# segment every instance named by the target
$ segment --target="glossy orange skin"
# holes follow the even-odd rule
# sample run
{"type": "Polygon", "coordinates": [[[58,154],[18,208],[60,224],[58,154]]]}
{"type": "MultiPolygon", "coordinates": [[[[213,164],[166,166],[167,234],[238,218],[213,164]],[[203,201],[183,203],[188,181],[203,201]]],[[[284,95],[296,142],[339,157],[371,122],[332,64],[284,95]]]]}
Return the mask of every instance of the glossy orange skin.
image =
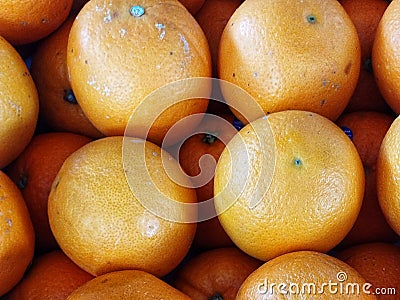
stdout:
{"type": "MultiPolygon", "coordinates": [[[[353,23],[337,0],[299,1],[250,0],[243,2],[233,14],[225,28],[220,41],[218,64],[218,73],[220,78],[237,85],[247,91],[261,106],[265,114],[285,110],[297,109],[315,112],[335,121],[346,107],[356,86],[359,74],[361,53],[359,39],[353,23]]],[[[236,108],[241,102],[229,91],[224,91],[225,100],[236,108]]]]}
{"type": "Polygon", "coordinates": [[[29,213],[21,193],[17,187],[6,174],[0,171],[0,212],[2,212],[0,219],[0,283],[0,297],[12,289],[22,278],[27,268],[33,257],[35,240],[32,223],[30,219],[29,213]]]}
{"type": "Polygon", "coordinates": [[[52,34],[39,42],[35,51],[32,57],[31,73],[37,87],[39,97],[40,119],[43,124],[52,131],[71,132],[84,135],[95,138],[103,136],[93,125],[85,115],[76,100],[68,77],[67,60],[67,46],[70,29],[74,21],[74,17],[70,17],[52,34]]]}
{"type": "Polygon", "coordinates": [[[21,154],[13,163],[9,165],[6,171],[15,184],[18,185],[22,193],[30,214],[35,231],[35,241],[37,253],[45,252],[59,248],[57,243],[50,229],[47,210],[48,198],[52,184],[59,170],[67,157],[84,145],[92,140],[88,137],[71,133],[54,132],[39,134],[34,136],[30,143],[21,154]]]}
{"type": "MultiPolygon", "coordinates": [[[[196,132],[201,132],[190,137],[186,140],[179,149],[179,162],[185,172],[190,176],[197,176],[202,172],[209,172],[214,174],[215,169],[209,170],[201,170],[199,165],[201,158],[210,154],[216,163],[225,146],[225,143],[229,141],[233,134],[235,134],[236,130],[228,131],[219,126],[218,121],[214,122],[209,122],[202,122],[196,132]]],[[[220,224],[215,212],[215,217],[207,220],[201,220],[198,224],[195,237],[193,242],[195,247],[202,249],[210,249],[214,248],[232,246],[233,243],[220,224]]],[[[197,198],[199,202],[206,201],[214,197],[214,181],[212,177],[208,182],[201,186],[196,187],[197,198]]],[[[233,119],[233,115],[223,114],[220,118],[232,123],[233,119]]],[[[210,168],[214,165],[211,162],[204,167],[210,168]]]]}
{"type": "Polygon", "coordinates": [[[173,285],[180,290],[190,296],[193,300],[210,299],[215,299],[234,300],[239,289],[244,280],[255,270],[261,265],[261,262],[247,255],[235,247],[224,247],[203,252],[187,261],[179,270],[174,278],[173,285]]]}
{"type": "Polygon", "coordinates": [[[246,253],[259,259],[266,261],[284,253],[301,250],[329,251],[339,243],[351,229],[359,213],[363,198],[365,181],[363,165],[355,146],[340,128],[328,119],[314,113],[293,110],[274,113],[250,123],[241,129],[226,146],[218,161],[214,179],[215,206],[221,224],[234,243],[246,253]]]}
{"type": "Polygon", "coordinates": [[[352,140],[356,147],[364,166],[366,182],[363,203],[358,217],[352,229],[342,242],[340,243],[340,247],[369,242],[393,242],[398,239],[398,235],[391,229],[382,213],[378,200],[376,178],[376,164],[381,144],[386,133],[394,120],[393,116],[386,114],[372,111],[366,112],[359,111],[342,115],[336,122],[340,127],[345,126],[351,130],[353,136],[352,140]]]}
{"type": "Polygon", "coordinates": [[[356,88],[346,108],[346,112],[369,110],[384,112],[390,112],[390,109],[381,94],[374,77],[371,58],[372,54],[372,48],[378,24],[389,3],[385,0],[344,0],[340,2],[355,25],[360,42],[361,52],[361,63],[360,74],[356,88]]]}
{"type": "Polygon", "coordinates": [[[68,300],[100,299],[108,299],[112,300],[123,299],[135,299],[139,300],[154,299],[179,300],[190,300],[191,298],[179,291],[160,279],[146,272],[138,270],[125,270],[112,272],[99,276],[85,284],[76,290],[69,296],[68,300]]]}
{"type": "Polygon", "coordinates": [[[270,297],[274,299],[286,299],[291,296],[294,299],[339,299],[377,299],[374,295],[361,292],[357,294],[350,292],[346,292],[346,283],[352,283],[358,285],[361,290],[364,285],[368,283],[355,269],[342,261],[332,256],[323,253],[312,251],[295,251],[275,258],[265,263],[255,271],[245,280],[240,289],[237,296],[236,300],[244,300],[248,299],[261,300],[270,297]],[[330,283],[336,284],[337,289],[330,289],[327,285],[330,283]],[[340,283],[344,283],[344,292],[339,292],[340,283]],[[341,275],[347,276],[346,282],[340,281],[341,275]],[[303,293],[297,292],[297,288],[304,291],[303,293]]]}
{"type": "MultiPolygon", "coordinates": [[[[196,229],[196,223],[186,223],[163,218],[157,213],[145,207],[151,200],[158,199],[159,195],[149,188],[149,183],[153,183],[158,192],[177,202],[190,204],[196,202],[196,195],[194,190],[177,184],[167,175],[164,167],[174,174],[178,174],[178,163],[154,144],[137,138],[123,148],[123,137],[115,136],[92,141],[76,151],[65,160],[54,181],[48,200],[48,211],[50,227],[62,250],[80,267],[91,274],[96,276],[113,271],[129,269],[140,269],[157,276],[163,276],[169,273],[183,260],[190,248],[196,229]],[[145,150],[145,161],[142,160],[141,150],[145,150]],[[148,171],[149,181],[143,179],[145,175],[148,171]],[[131,186],[137,186],[136,193],[131,190],[131,186]],[[138,196],[138,189],[143,193],[138,196]],[[166,160],[161,160],[166,155],[166,160]],[[76,229],[71,231],[71,226],[76,229]]],[[[168,202],[163,202],[163,206],[157,206],[163,211],[184,215],[188,212],[182,208],[176,209],[168,206],[168,202]]]]}
{"type": "Polygon", "coordinates": [[[398,66],[400,65],[400,55],[398,50],[398,46],[400,41],[400,24],[397,22],[400,11],[400,0],[395,0],[390,2],[382,17],[377,29],[372,50],[372,65],[376,81],[381,92],[384,98],[388,104],[396,114],[400,114],[400,100],[399,96],[400,86],[400,71],[398,66]]]}
{"type": "Polygon", "coordinates": [[[377,162],[377,189],[379,204],[386,219],[389,224],[398,235],[400,235],[400,204],[399,200],[400,194],[400,184],[398,179],[398,175],[400,166],[400,117],[397,117],[388,130],[382,142],[377,162]]]}
{"type": "Polygon", "coordinates": [[[14,289],[7,295],[7,299],[27,299],[60,300],[65,299],[76,289],[94,277],[81,269],[75,264],[60,250],[56,250],[51,252],[35,257],[31,267],[26,275],[14,289]]]}
{"type": "MultiPolygon", "coordinates": [[[[211,60],[206,37],[195,19],[178,0],[171,0],[160,2],[153,0],[146,0],[135,3],[144,9],[144,15],[135,17],[129,12],[133,4],[120,0],[113,0],[106,3],[100,0],[95,0],[87,3],[82,9],[72,27],[69,38],[67,60],[72,88],[84,112],[95,126],[106,136],[124,135],[131,116],[140,105],[145,102],[148,95],[169,83],[188,78],[211,76],[211,60]]],[[[159,95],[158,100],[146,110],[135,116],[138,123],[133,130],[138,130],[150,121],[154,121],[146,138],[159,145],[170,128],[178,121],[191,114],[205,112],[208,104],[207,97],[200,99],[192,97],[193,89],[209,96],[211,85],[197,86],[187,86],[183,84],[180,90],[181,101],[186,98],[190,99],[167,108],[162,99],[171,97],[170,93],[159,95]],[[158,116],[157,120],[152,120],[152,111],[158,116]]],[[[184,128],[181,135],[186,136],[198,123],[184,128]]],[[[134,135],[144,138],[140,133],[135,132],[134,135]]],[[[181,136],[170,144],[179,141],[181,136]]]]}
{"type": "Polygon", "coordinates": [[[36,87],[28,69],[21,57],[14,47],[6,40],[0,36],[0,50],[2,54],[0,58],[0,121],[1,125],[0,130],[0,169],[2,169],[19,155],[27,145],[33,136],[38,118],[39,104],[38,95],[36,87]]]}
{"type": "Polygon", "coordinates": [[[390,299],[394,300],[398,299],[398,291],[400,288],[400,284],[399,280],[400,276],[400,247],[389,243],[366,243],[347,248],[337,254],[337,257],[345,262],[358,271],[360,275],[364,277],[372,286],[371,292],[377,288],[381,289],[381,295],[377,294],[377,299],[390,299]],[[393,294],[393,289],[389,295],[389,288],[396,289],[396,294],[393,294]],[[388,295],[382,295],[385,290],[388,295]]]}
{"type": "Polygon", "coordinates": [[[38,1],[28,0],[16,0],[11,1],[2,1],[2,9],[0,12],[0,35],[6,38],[11,44],[16,45],[26,44],[34,42],[45,37],[58,28],[68,16],[72,6],[73,0],[64,0],[52,1],[42,0],[38,1]]]}

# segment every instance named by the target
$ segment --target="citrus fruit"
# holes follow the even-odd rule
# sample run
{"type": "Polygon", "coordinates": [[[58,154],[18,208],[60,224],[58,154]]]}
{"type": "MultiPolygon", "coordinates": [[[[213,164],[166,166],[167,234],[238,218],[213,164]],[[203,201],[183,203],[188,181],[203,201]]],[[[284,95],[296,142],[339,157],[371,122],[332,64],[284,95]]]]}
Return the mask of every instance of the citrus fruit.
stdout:
{"type": "Polygon", "coordinates": [[[356,28],[360,42],[361,52],[361,64],[360,73],[357,85],[353,94],[347,106],[345,111],[349,112],[354,111],[369,110],[387,112],[390,110],[379,90],[374,77],[371,58],[372,54],[372,48],[376,30],[380,20],[388,5],[388,1],[384,0],[344,0],[340,2],[353,22],[356,28]]]}
{"type": "MultiPolygon", "coordinates": [[[[72,88],[84,112],[95,126],[106,135],[123,135],[131,115],[150,93],[169,83],[190,78],[211,76],[211,62],[207,39],[195,19],[178,0],[171,0],[160,2],[152,0],[142,0],[135,3],[125,0],[116,0],[106,1],[94,0],[87,3],[80,12],[71,29],[68,44],[67,60],[72,88]]],[[[160,145],[167,131],[178,121],[191,114],[206,112],[208,100],[191,97],[194,92],[201,92],[205,97],[210,94],[211,83],[192,85],[183,83],[179,87],[179,92],[158,95],[154,104],[143,110],[143,114],[135,115],[138,120],[138,128],[153,120],[150,114],[155,112],[157,116],[146,138],[160,145]],[[188,100],[177,103],[169,108],[164,101],[167,97],[177,97],[188,100]]],[[[182,131],[182,136],[186,136],[198,124],[193,124],[182,131]]],[[[139,134],[134,135],[145,138],[139,134]]]]}
{"type": "Polygon", "coordinates": [[[12,45],[27,44],[36,41],[45,37],[58,28],[67,17],[71,9],[73,0],[43,1],[45,0],[36,1],[30,0],[8,1],[2,1],[2,8],[0,12],[0,35],[7,39],[12,45]]]}
{"type": "Polygon", "coordinates": [[[382,142],[377,163],[377,188],[378,200],[383,213],[390,226],[399,234],[400,234],[400,168],[400,117],[397,117],[388,130],[382,142]]]}
{"type": "Polygon", "coordinates": [[[357,149],[364,167],[365,173],[365,189],[363,203],[358,217],[351,231],[340,244],[341,247],[359,243],[383,241],[393,242],[397,240],[398,236],[387,223],[378,203],[376,179],[376,163],[379,151],[382,141],[394,118],[390,115],[378,112],[370,111],[361,111],[344,114],[337,120],[336,124],[350,133],[350,136],[357,149]]]}
{"type": "MultiPolygon", "coordinates": [[[[279,1],[251,0],[243,2],[230,18],[221,36],[218,63],[219,77],[244,89],[258,102],[266,114],[278,111],[293,109],[312,111],[334,120],[343,112],[357,84],[360,66],[360,48],[357,32],[352,21],[338,1],[332,0],[279,1]]],[[[226,101],[235,108],[240,101],[227,90],[223,90],[226,101]]]]}
{"type": "Polygon", "coordinates": [[[29,142],[33,135],[38,117],[38,97],[36,87],[24,62],[19,54],[12,45],[0,36],[0,49],[1,53],[0,60],[0,121],[1,125],[0,130],[0,170],[8,164],[20,154],[29,142]]]}
{"type": "MultiPolygon", "coordinates": [[[[177,266],[187,253],[191,244],[196,228],[196,223],[180,223],[164,219],[145,208],[144,204],[157,198],[158,194],[152,193],[147,182],[143,180],[143,167],[149,173],[160,194],[164,194],[175,202],[191,203],[196,202],[195,190],[180,186],[171,180],[166,173],[164,166],[171,172],[181,175],[178,162],[154,144],[137,139],[129,140],[129,146],[124,149],[124,156],[130,161],[123,165],[123,137],[115,136],[93,141],[77,150],[66,159],[53,184],[48,201],[48,210],[50,226],[62,250],[81,268],[94,275],[98,275],[117,270],[128,269],[139,269],[147,271],[158,276],[164,276],[177,266]],[[143,198],[138,198],[132,193],[129,184],[136,184],[143,198]],[[169,157],[163,162],[161,158],[162,155],[169,157]],[[143,149],[145,157],[140,155],[143,149]],[[125,173],[130,178],[128,183],[125,173]]],[[[169,211],[168,203],[162,203],[160,209],[169,211]]],[[[186,211],[176,209],[175,213],[185,215],[186,211]]]]}
{"type": "Polygon", "coordinates": [[[315,113],[303,111],[288,110],[274,113],[250,123],[244,127],[232,138],[223,151],[217,163],[214,180],[214,200],[217,213],[222,226],[236,245],[249,255],[265,261],[282,254],[298,250],[313,250],[325,252],[337,245],[351,229],[359,213],[364,193],[364,170],[358,153],[352,142],[338,126],[328,119],[315,113]]]}
{"type": "Polygon", "coordinates": [[[0,171],[0,283],[0,296],[2,296],[17,284],[22,278],[34,254],[34,232],[28,211],[21,193],[16,186],[7,175],[0,171]]]}
{"type": "Polygon", "coordinates": [[[71,133],[52,133],[37,134],[33,137],[30,143],[18,157],[14,162],[10,164],[6,171],[22,192],[25,201],[28,208],[35,231],[36,252],[39,253],[45,251],[53,250],[59,248],[52,233],[49,225],[47,209],[48,199],[52,184],[65,159],[75,151],[91,140],[87,137],[71,133]]]}
{"type": "Polygon", "coordinates": [[[242,2],[242,0],[207,0],[195,16],[197,21],[203,30],[207,38],[210,50],[212,61],[213,78],[218,77],[218,62],[218,52],[219,44],[221,37],[223,31],[229,19],[242,2]]]}
{"type": "Polygon", "coordinates": [[[359,38],[361,50],[361,61],[363,62],[367,59],[371,59],[371,53],[377,27],[378,27],[379,22],[389,3],[385,0],[343,0],[339,2],[343,7],[350,18],[354,24],[359,38]]]}
{"type": "Polygon", "coordinates": [[[236,299],[316,299],[376,299],[374,295],[370,294],[372,291],[368,289],[369,286],[365,279],[352,267],[340,260],[326,254],[313,251],[296,251],[279,256],[265,263],[251,274],[243,283],[239,291],[236,299]]]}
{"type": "MultiPolygon", "coordinates": [[[[199,202],[206,201],[212,201],[214,194],[213,188],[214,186],[213,176],[215,172],[215,164],[223,150],[226,144],[236,132],[233,126],[228,127],[228,121],[231,125],[233,121],[233,115],[221,115],[223,116],[205,117],[196,130],[198,133],[193,135],[184,141],[179,150],[179,162],[184,171],[195,180],[197,198],[199,202]],[[207,161],[207,157],[212,160],[207,161]]],[[[229,237],[221,226],[214,209],[212,213],[208,212],[208,215],[212,215],[215,217],[203,216],[198,224],[195,237],[193,242],[194,246],[203,249],[208,249],[221,247],[232,246],[233,244],[229,237]]]]}
{"type": "Polygon", "coordinates": [[[364,243],[366,244],[357,245],[343,250],[337,254],[337,257],[351,266],[372,285],[372,289],[379,299],[398,299],[398,292],[400,289],[400,247],[387,243],[364,243]]]}
{"type": "Polygon", "coordinates": [[[398,114],[400,114],[400,100],[399,96],[400,86],[400,72],[399,68],[400,62],[400,57],[398,49],[398,46],[400,42],[400,23],[398,22],[398,18],[400,11],[400,0],[395,0],[390,2],[379,23],[375,36],[372,52],[372,64],[376,81],[381,92],[384,98],[391,108],[398,114]]]}
{"type": "Polygon", "coordinates": [[[67,60],[67,47],[69,32],[75,18],[71,17],[64,22],[62,26],[49,36],[39,42],[32,58],[32,63],[30,71],[38,90],[40,106],[40,119],[51,131],[66,131],[86,135],[92,137],[100,137],[101,134],[86,117],[77,102],[68,79],[67,60]]]}
{"type": "Polygon", "coordinates": [[[174,286],[189,296],[194,300],[201,299],[210,299],[214,300],[221,299],[227,300],[231,299],[234,300],[238,290],[243,281],[256,269],[261,265],[261,262],[251,257],[234,247],[228,247],[215,249],[203,252],[185,262],[181,268],[177,272],[173,285],[174,286]]]}
{"type": "Polygon", "coordinates": [[[146,272],[138,270],[123,270],[121,271],[115,271],[96,277],[74,291],[68,298],[68,300],[89,299],[111,299],[136,299],[140,300],[151,299],[180,300],[189,300],[190,298],[160,279],[146,272]]]}
{"type": "Polygon", "coordinates": [[[15,288],[7,295],[7,299],[11,300],[14,299],[32,299],[48,300],[65,299],[77,288],[93,278],[93,276],[81,269],[75,264],[60,250],[57,250],[36,256],[32,264],[27,273],[15,288]]]}

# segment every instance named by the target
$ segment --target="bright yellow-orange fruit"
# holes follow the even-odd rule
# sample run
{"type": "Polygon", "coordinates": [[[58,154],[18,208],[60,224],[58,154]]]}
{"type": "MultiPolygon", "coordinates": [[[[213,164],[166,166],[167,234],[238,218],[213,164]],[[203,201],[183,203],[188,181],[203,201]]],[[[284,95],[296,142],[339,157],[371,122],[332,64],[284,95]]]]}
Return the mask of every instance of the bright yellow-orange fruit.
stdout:
{"type": "Polygon", "coordinates": [[[377,163],[377,190],[379,203],[383,213],[385,215],[386,219],[393,229],[400,235],[400,154],[400,117],[397,117],[387,132],[381,145],[377,163]]]}
{"type": "Polygon", "coordinates": [[[255,271],[245,280],[240,289],[236,298],[238,300],[285,299],[354,299],[376,299],[368,282],[352,267],[340,260],[329,255],[313,251],[298,251],[279,256],[267,262],[255,271]]]}
{"type": "MultiPolygon", "coordinates": [[[[127,269],[141,269],[158,276],[163,276],[175,268],[186,255],[192,242],[196,228],[196,223],[185,223],[164,218],[144,207],[164,195],[174,203],[196,203],[196,195],[193,189],[183,187],[172,181],[169,175],[174,174],[178,177],[181,173],[178,162],[154,144],[137,139],[129,140],[123,150],[123,137],[116,136],[103,138],[86,144],[67,158],[54,181],[48,200],[48,211],[50,226],[57,241],[64,252],[83,269],[94,275],[98,275],[113,271],[127,269]],[[152,183],[155,187],[155,191],[150,188],[152,183]]],[[[188,212],[182,208],[174,209],[166,202],[162,202],[156,207],[161,210],[183,216],[188,212]]]]}
{"type": "Polygon", "coordinates": [[[16,285],[22,278],[34,254],[34,231],[26,205],[20,191],[7,175],[0,171],[0,284],[0,297],[16,285]]]}
{"type": "Polygon", "coordinates": [[[136,299],[140,300],[151,299],[180,300],[189,300],[191,299],[162,280],[146,272],[138,270],[123,270],[121,271],[115,271],[97,277],[88,282],[74,291],[68,298],[68,300],[77,300],[96,299],[101,300],[136,299]]]}
{"type": "MultiPolygon", "coordinates": [[[[360,66],[360,45],[356,30],[351,20],[339,2],[335,0],[278,1],[274,0],[246,0],[234,13],[228,22],[221,37],[218,63],[219,77],[239,86],[251,94],[263,109],[267,113],[291,109],[297,109],[315,112],[334,120],[343,112],[357,84],[360,66]]],[[[237,107],[241,101],[227,90],[223,92],[228,102],[237,107]]]]}
{"type": "MultiPolygon", "coordinates": [[[[125,0],[95,0],[89,2],[83,7],[73,25],[69,36],[67,60],[72,88],[84,112],[96,127],[106,135],[123,135],[131,115],[150,93],[169,83],[187,78],[211,76],[211,60],[206,37],[195,19],[178,0],[157,1],[153,0],[143,0],[136,2],[125,0]]],[[[160,145],[163,138],[172,125],[189,114],[206,112],[208,100],[193,97],[193,92],[199,92],[206,96],[210,94],[211,84],[199,85],[181,84],[178,91],[161,93],[156,101],[134,118],[141,119],[137,127],[143,126],[143,123],[155,121],[148,135],[148,139],[160,145]],[[164,100],[172,94],[178,95],[180,99],[193,98],[168,108],[164,100]]],[[[182,136],[190,132],[198,124],[192,124],[185,129],[182,136]]]]}
{"type": "Polygon", "coordinates": [[[292,110],[274,113],[250,123],[243,128],[229,142],[218,160],[214,180],[214,200],[219,219],[224,229],[238,247],[248,254],[265,261],[285,253],[300,250],[313,250],[325,252],[337,245],[351,229],[359,213],[364,193],[364,169],[358,153],[353,143],[340,128],[328,119],[317,114],[309,112],[292,110]]]}
{"type": "Polygon", "coordinates": [[[393,0],[386,9],[381,19],[376,32],[372,52],[372,64],[376,81],[381,92],[386,101],[393,110],[398,114],[400,114],[400,55],[399,47],[400,43],[400,24],[399,20],[400,10],[400,0],[393,0]]]}
{"type": "Polygon", "coordinates": [[[72,7],[73,0],[59,0],[55,1],[41,0],[7,0],[1,2],[2,8],[0,11],[0,35],[6,38],[11,44],[16,45],[25,44],[33,42],[43,38],[58,28],[67,17],[72,7]]]}
{"type": "Polygon", "coordinates": [[[12,45],[0,36],[0,125],[0,170],[17,157],[23,150],[29,142],[35,130],[38,117],[39,103],[36,87],[24,62],[21,57],[12,45]]]}

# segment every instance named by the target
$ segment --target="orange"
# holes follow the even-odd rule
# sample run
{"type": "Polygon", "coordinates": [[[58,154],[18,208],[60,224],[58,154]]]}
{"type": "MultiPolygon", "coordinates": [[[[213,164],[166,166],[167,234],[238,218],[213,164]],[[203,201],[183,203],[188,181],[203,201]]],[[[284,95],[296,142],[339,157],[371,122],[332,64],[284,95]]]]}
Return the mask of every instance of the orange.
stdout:
{"type": "MultiPolygon", "coordinates": [[[[213,177],[215,170],[215,163],[225,147],[225,143],[229,141],[236,132],[232,125],[229,130],[226,122],[233,123],[233,115],[223,115],[208,118],[204,118],[202,122],[196,130],[197,133],[186,139],[179,150],[179,162],[184,171],[191,177],[200,176],[201,181],[196,186],[196,190],[197,198],[199,202],[210,200],[211,202],[214,195],[213,188],[214,184],[213,177]],[[207,156],[212,159],[212,161],[207,161],[207,156]],[[203,169],[199,168],[201,164],[203,169]]],[[[229,237],[221,226],[217,217],[208,218],[199,216],[201,219],[197,226],[197,230],[194,240],[194,246],[203,249],[215,248],[227,246],[232,246],[233,244],[229,237]]],[[[214,209],[213,215],[216,216],[214,209]]],[[[212,214],[208,211],[207,214],[212,214]]]]}
{"type": "Polygon", "coordinates": [[[70,29],[74,20],[73,18],[69,18],[61,27],[48,37],[41,41],[33,55],[32,60],[31,73],[38,90],[40,105],[40,118],[51,131],[63,131],[72,132],[85,135],[92,137],[101,137],[100,133],[91,123],[84,114],[77,102],[68,79],[67,60],[67,46],[70,29]]]}
{"type": "Polygon", "coordinates": [[[20,154],[29,142],[33,135],[38,117],[38,95],[35,85],[25,64],[18,52],[5,39],[0,36],[0,49],[1,53],[0,60],[0,134],[0,170],[8,164],[20,154]]]}
{"type": "Polygon", "coordinates": [[[2,1],[2,8],[0,12],[0,34],[8,40],[12,45],[27,44],[36,41],[45,37],[58,28],[67,17],[71,8],[73,0],[61,0],[55,1],[35,0],[28,0],[8,1],[2,1]]]}
{"type": "MultiPolygon", "coordinates": [[[[266,114],[284,110],[295,109],[315,112],[334,120],[343,112],[357,84],[360,66],[360,46],[356,30],[351,20],[337,0],[299,1],[251,0],[245,2],[237,9],[228,22],[221,37],[218,62],[219,77],[244,89],[258,102],[266,114]]],[[[234,107],[243,106],[231,91],[223,89],[226,101],[234,107]]]]}
{"type": "Polygon", "coordinates": [[[32,264],[27,273],[18,285],[7,295],[7,299],[27,299],[48,300],[65,299],[76,289],[94,277],[81,269],[75,264],[60,250],[56,250],[51,252],[35,257],[32,264]]]}
{"type": "Polygon", "coordinates": [[[390,2],[381,19],[376,32],[372,52],[372,64],[376,81],[381,92],[384,98],[391,108],[398,114],[400,114],[400,100],[399,96],[400,92],[400,71],[398,66],[400,65],[400,57],[398,49],[398,45],[400,40],[400,24],[397,22],[400,11],[400,0],[395,0],[390,2]]]}
{"type": "Polygon", "coordinates": [[[209,44],[212,61],[213,76],[214,78],[218,77],[218,73],[217,69],[218,63],[218,52],[219,44],[221,37],[223,31],[229,19],[242,2],[242,0],[207,0],[195,16],[197,21],[203,30],[207,38],[209,44]]]}
{"type": "Polygon", "coordinates": [[[341,129],[327,118],[311,112],[290,110],[274,113],[250,123],[240,130],[226,146],[217,163],[214,180],[215,207],[221,224],[234,243],[246,253],[261,260],[268,260],[285,253],[300,250],[311,250],[326,252],[338,244],[351,229],[358,215],[362,203],[364,188],[364,172],[361,160],[354,145],[341,129]]]}
{"type": "Polygon", "coordinates": [[[371,53],[375,36],[376,30],[378,26],[379,22],[389,3],[385,0],[343,0],[339,2],[343,7],[351,19],[357,31],[360,43],[361,51],[361,59],[364,64],[366,59],[371,59],[371,53]]]}
{"type": "Polygon", "coordinates": [[[17,284],[22,278],[34,254],[34,232],[27,208],[21,193],[16,186],[7,175],[0,171],[0,283],[0,296],[2,296],[17,284]]]}
{"type": "Polygon", "coordinates": [[[377,194],[376,177],[376,162],[382,141],[386,133],[394,119],[391,115],[377,112],[363,112],[359,111],[342,115],[336,122],[341,127],[351,131],[352,140],[356,147],[364,166],[366,182],[365,183],[365,190],[363,202],[358,218],[352,229],[340,245],[343,246],[368,242],[381,241],[395,241],[398,237],[388,224],[379,206],[377,194]]]}
{"type": "Polygon", "coordinates": [[[36,252],[42,252],[56,249],[58,246],[50,229],[47,210],[48,198],[52,184],[61,166],[66,158],[75,151],[90,141],[88,137],[70,133],[47,133],[36,135],[18,158],[8,167],[6,172],[21,190],[30,214],[35,231],[36,239],[36,252]]]}
{"type": "Polygon", "coordinates": [[[387,243],[366,243],[361,245],[357,245],[346,249],[338,253],[337,257],[356,269],[372,286],[371,291],[374,291],[379,299],[398,299],[398,292],[400,289],[400,247],[387,243]]]}
{"type": "Polygon", "coordinates": [[[196,15],[198,12],[207,1],[205,0],[179,0],[186,8],[192,15],[196,15]]]}
{"type": "Polygon", "coordinates": [[[190,298],[160,279],[146,272],[138,270],[124,270],[122,271],[115,271],[97,277],[88,282],[73,292],[68,298],[68,300],[89,299],[105,299],[103,300],[132,299],[142,300],[151,299],[180,300],[189,300],[190,298]]]}
{"type": "Polygon", "coordinates": [[[356,112],[344,114],[337,120],[336,124],[343,128],[351,131],[351,138],[367,171],[373,171],[376,167],[377,158],[382,141],[386,133],[394,120],[394,116],[378,112],[370,111],[359,111],[361,112],[356,112]]]}
{"type": "MultiPolygon", "coordinates": [[[[48,201],[48,212],[51,229],[62,250],[79,266],[94,276],[117,270],[130,269],[140,269],[159,276],[164,276],[175,268],[186,255],[192,242],[197,224],[177,222],[163,218],[144,207],[144,205],[164,195],[175,202],[196,203],[196,195],[193,189],[183,187],[172,181],[168,174],[172,173],[180,175],[178,162],[154,144],[136,139],[126,141],[128,144],[124,149],[125,162],[122,157],[123,137],[106,137],[92,142],[80,148],[66,159],[55,180],[48,201]],[[152,182],[159,194],[150,189],[152,182]],[[147,182],[144,172],[148,173],[150,179],[147,182]],[[166,174],[165,167],[170,173],[166,174]],[[167,158],[162,161],[161,156],[167,158]]],[[[164,211],[185,215],[186,211],[170,208],[167,203],[161,202],[159,208],[164,211]]]]}
{"type": "Polygon", "coordinates": [[[375,80],[372,68],[372,63],[371,59],[372,53],[372,48],[375,35],[376,29],[381,18],[388,5],[388,1],[384,0],[344,0],[340,2],[353,22],[356,28],[360,42],[361,50],[361,66],[359,79],[355,90],[346,108],[346,111],[374,110],[375,111],[387,112],[390,110],[387,105],[380,92],[375,80]]]}
{"type": "MultiPolygon", "coordinates": [[[[80,12],[71,29],[68,44],[67,60],[72,88],[84,112],[96,127],[106,135],[123,135],[130,117],[152,92],[169,83],[189,78],[211,76],[211,60],[207,40],[202,30],[193,17],[178,0],[170,0],[161,2],[153,0],[145,0],[135,4],[125,0],[112,0],[107,2],[96,0],[87,3],[80,12]]],[[[208,103],[206,99],[193,98],[193,92],[201,92],[205,97],[210,94],[211,83],[196,85],[182,83],[178,88],[179,92],[168,92],[159,94],[154,103],[134,117],[138,123],[137,129],[151,121],[152,126],[148,136],[138,135],[160,145],[167,131],[178,121],[189,114],[206,112],[208,103]],[[168,108],[164,101],[170,97],[191,98],[168,108]],[[152,113],[158,116],[153,118],[152,113]]],[[[181,131],[184,137],[193,130],[197,124],[192,124],[181,131]]],[[[179,135],[173,143],[179,140],[179,135]]]]}
{"type": "Polygon", "coordinates": [[[399,172],[400,168],[400,117],[397,117],[388,130],[383,140],[378,157],[377,166],[377,186],[378,200],[383,213],[390,226],[400,235],[400,182],[399,178],[400,176],[399,172]]]}
{"type": "Polygon", "coordinates": [[[326,254],[312,251],[298,251],[279,256],[267,262],[251,274],[243,283],[237,295],[237,300],[248,299],[341,299],[376,299],[374,295],[368,293],[373,291],[368,289],[368,283],[356,270],[340,260],[326,254]]]}
{"type": "Polygon", "coordinates": [[[214,300],[219,299],[230,300],[234,300],[238,290],[243,281],[256,269],[261,265],[261,262],[247,255],[236,248],[232,247],[210,250],[202,253],[188,260],[177,272],[173,285],[180,290],[189,296],[194,300],[201,299],[210,299],[214,300]]]}

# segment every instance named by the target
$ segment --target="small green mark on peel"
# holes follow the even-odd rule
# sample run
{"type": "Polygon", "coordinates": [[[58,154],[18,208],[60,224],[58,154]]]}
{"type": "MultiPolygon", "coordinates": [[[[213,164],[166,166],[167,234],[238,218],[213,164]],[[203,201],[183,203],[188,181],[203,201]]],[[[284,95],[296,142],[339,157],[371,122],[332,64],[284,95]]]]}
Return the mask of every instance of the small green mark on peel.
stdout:
{"type": "Polygon", "coordinates": [[[364,62],[363,64],[363,68],[368,72],[372,74],[373,74],[372,61],[372,59],[371,58],[367,58],[364,62]]]}
{"type": "Polygon", "coordinates": [[[316,17],[313,15],[311,14],[307,16],[307,21],[312,24],[315,24],[316,22],[316,17]]]}
{"type": "Polygon", "coordinates": [[[64,94],[63,99],[69,103],[72,104],[78,104],[78,103],[74,94],[72,90],[73,89],[66,89],[68,90],[64,90],[64,94]]]}
{"type": "Polygon", "coordinates": [[[298,167],[301,167],[302,166],[302,162],[301,159],[298,158],[294,158],[293,160],[293,164],[298,167]]]}
{"type": "Polygon", "coordinates": [[[135,17],[141,17],[145,12],[144,8],[141,6],[137,5],[130,7],[130,14],[135,17]]]}
{"type": "Polygon", "coordinates": [[[221,294],[217,293],[215,294],[208,299],[209,300],[224,300],[224,299],[221,294]]]}
{"type": "Polygon", "coordinates": [[[202,141],[205,143],[210,144],[214,143],[217,138],[218,134],[214,133],[206,133],[203,138],[202,141]]]}
{"type": "Polygon", "coordinates": [[[23,190],[27,185],[28,181],[28,177],[26,175],[22,174],[19,179],[17,183],[18,188],[21,190],[23,190]]]}

